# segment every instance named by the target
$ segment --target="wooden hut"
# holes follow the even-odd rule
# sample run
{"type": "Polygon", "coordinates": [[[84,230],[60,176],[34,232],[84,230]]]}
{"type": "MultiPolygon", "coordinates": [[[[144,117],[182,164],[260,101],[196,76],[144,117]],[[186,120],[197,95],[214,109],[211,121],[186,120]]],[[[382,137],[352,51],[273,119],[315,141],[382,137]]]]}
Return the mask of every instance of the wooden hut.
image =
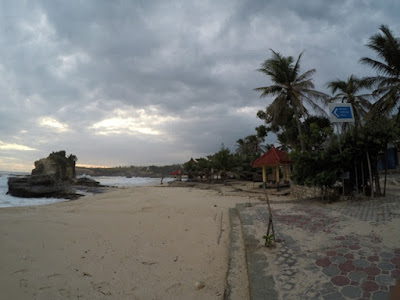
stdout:
{"type": "Polygon", "coordinates": [[[272,168],[272,173],[274,181],[278,184],[280,181],[280,167],[282,167],[283,179],[284,182],[289,182],[290,178],[290,166],[294,161],[290,160],[287,153],[281,150],[277,149],[273,147],[257,159],[249,164],[256,168],[258,167],[262,167],[262,171],[263,181],[265,184],[267,181],[266,168],[268,167],[272,168]]]}

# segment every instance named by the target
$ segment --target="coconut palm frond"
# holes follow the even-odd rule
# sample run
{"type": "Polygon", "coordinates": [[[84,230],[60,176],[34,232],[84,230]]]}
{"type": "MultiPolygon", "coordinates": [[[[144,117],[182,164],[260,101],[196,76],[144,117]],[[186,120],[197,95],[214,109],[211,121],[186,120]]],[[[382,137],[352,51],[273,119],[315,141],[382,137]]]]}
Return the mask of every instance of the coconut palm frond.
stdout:
{"type": "Polygon", "coordinates": [[[391,75],[389,76],[398,75],[398,71],[387,65],[386,64],[376,60],[368,58],[369,57],[364,57],[360,59],[361,64],[362,63],[371,66],[372,68],[385,75],[391,75]]]}

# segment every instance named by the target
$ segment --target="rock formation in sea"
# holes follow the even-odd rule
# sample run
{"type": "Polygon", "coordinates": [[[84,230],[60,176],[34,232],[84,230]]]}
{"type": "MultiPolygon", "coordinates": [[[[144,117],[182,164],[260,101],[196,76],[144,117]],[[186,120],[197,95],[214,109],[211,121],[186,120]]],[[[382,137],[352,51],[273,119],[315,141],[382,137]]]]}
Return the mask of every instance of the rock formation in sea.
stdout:
{"type": "Polygon", "coordinates": [[[72,154],[67,157],[65,151],[52,152],[47,158],[40,159],[34,163],[35,167],[32,171],[30,176],[16,177],[10,177],[8,181],[8,194],[18,197],[32,198],[41,197],[48,197],[74,199],[82,195],[76,194],[75,187],[77,185],[90,186],[99,186],[98,182],[88,178],[76,180],[75,165],[77,160],[76,156],[72,154]]]}

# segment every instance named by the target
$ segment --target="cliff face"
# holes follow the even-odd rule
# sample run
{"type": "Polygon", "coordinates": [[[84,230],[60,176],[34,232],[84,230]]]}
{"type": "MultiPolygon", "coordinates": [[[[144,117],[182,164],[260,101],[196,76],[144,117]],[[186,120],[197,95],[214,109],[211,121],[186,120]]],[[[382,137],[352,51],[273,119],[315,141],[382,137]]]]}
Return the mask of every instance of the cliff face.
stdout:
{"type": "Polygon", "coordinates": [[[55,182],[65,182],[63,181],[72,182],[75,180],[75,168],[76,156],[71,155],[67,158],[65,155],[65,151],[61,151],[50,154],[47,158],[42,158],[34,163],[35,167],[36,168],[32,170],[31,177],[40,176],[45,176],[53,178],[55,182]]]}
{"type": "Polygon", "coordinates": [[[65,151],[52,152],[47,158],[43,158],[35,162],[35,169],[33,169],[30,176],[20,177],[13,177],[9,178],[8,185],[9,189],[8,194],[18,197],[47,197],[68,198],[72,198],[76,197],[75,191],[70,185],[76,181],[75,174],[75,170],[76,156],[72,155],[66,158],[65,151]]]}

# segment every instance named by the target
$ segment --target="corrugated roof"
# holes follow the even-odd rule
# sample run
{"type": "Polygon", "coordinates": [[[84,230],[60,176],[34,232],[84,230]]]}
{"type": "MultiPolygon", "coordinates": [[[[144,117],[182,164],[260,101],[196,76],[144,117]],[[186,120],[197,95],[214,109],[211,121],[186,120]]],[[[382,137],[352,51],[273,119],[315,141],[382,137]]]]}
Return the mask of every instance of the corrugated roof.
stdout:
{"type": "Polygon", "coordinates": [[[275,166],[281,164],[288,164],[293,163],[293,161],[289,159],[288,154],[284,152],[273,147],[257,159],[254,161],[250,163],[253,167],[271,166],[275,166]]]}

